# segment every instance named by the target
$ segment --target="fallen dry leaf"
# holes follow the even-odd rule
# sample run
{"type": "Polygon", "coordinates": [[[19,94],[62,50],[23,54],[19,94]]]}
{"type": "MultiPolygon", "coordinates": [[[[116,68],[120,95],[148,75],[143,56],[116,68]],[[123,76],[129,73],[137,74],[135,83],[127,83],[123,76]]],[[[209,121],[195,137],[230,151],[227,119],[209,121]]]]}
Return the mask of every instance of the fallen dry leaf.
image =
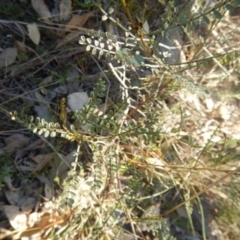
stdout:
{"type": "Polygon", "coordinates": [[[35,156],[31,156],[31,158],[34,162],[38,163],[37,164],[36,168],[32,171],[34,173],[38,171],[41,171],[47,163],[51,161],[55,154],[54,151],[53,153],[45,154],[40,154],[35,156]]]}
{"type": "MultiPolygon", "coordinates": [[[[88,14],[80,15],[75,15],[66,26],[65,28],[66,30],[75,29],[73,28],[78,29],[76,28],[81,27],[85,24],[89,17],[93,15],[93,13],[86,13],[88,14]]],[[[79,32],[72,32],[68,34],[67,34],[57,45],[56,49],[69,42],[78,37],[79,37],[79,32]]]]}
{"type": "Polygon", "coordinates": [[[24,151],[29,151],[42,148],[44,147],[45,143],[42,139],[38,139],[36,140],[28,146],[25,148],[24,147],[24,151]]]}
{"type": "Polygon", "coordinates": [[[33,8],[42,19],[45,23],[50,23],[51,21],[50,22],[51,17],[51,14],[48,8],[45,4],[43,0],[31,0],[32,6],[33,8]]]}
{"type": "Polygon", "coordinates": [[[76,40],[79,36],[79,32],[72,32],[70,33],[63,38],[57,45],[56,48],[57,49],[60,47],[73,40],[76,38],[76,40]]]}
{"type": "Polygon", "coordinates": [[[51,75],[47,77],[42,80],[39,87],[40,87],[40,90],[41,94],[46,95],[48,93],[48,89],[46,87],[47,85],[53,82],[53,75],[52,77],[51,75]]]}
{"type": "Polygon", "coordinates": [[[27,143],[29,139],[29,138],[21,134],[13,134],[4,140],[7,145],[9,145],[17,142],[20,143],[16,146],[21,146],[21,147],[27,143]]]}
{"type": "Polygon", "coordinates": [[[29,228],[17,235],[15,236],[19,237],[17,239],[25,240],[29,240],[33,239],[35,240],[39,240],[43,239],[41,236],[44,230],[45,230],[57,224],[63,224],[65,221],[66,223],[65,218],[64,218],[47,213],[44,213],[39,216],[38,220],[35,224],[33,228],[29,228]]]}
{"type": "Polygon", "coordinates": [[[52,168],[50,176],[50,179],[55,178],[57,175],[61,180],[65,179],[67,174],[68,170],[75,158],[74,153],[74,151],[70,152],[67,156],[65,156],[61,154],[60,154],[63,160],[62,161],[62,162],[58,168],[52,168]]]}
{"type": "Polygon", "coordinates": [[[60,12],[59,17],[59,18],[61,22],[65,22],[70,19],[72,11],[72,7],[71,4],[72,6],[71,0],[61,0],[59,7],[60,12]]]}
{"type": "Polygon", "coordinates": [[[20,188],[16,188],[12,185],[12,181],[10,177],[9,176],[5,176],[3,180],[6,184],[7,186],[11,191],[15,191],[19,189],[20,188]]]}
{"type": "Polygon", "coordinates": [[[65,218],[57,215],[48,213],[44,213],[44,214],[41,218],[37,225],[37,227],[41,228],[42,229],[46,229],[50,227],[55,225],[64,223],[66,220],[65,218]]]}
{"type": "Polygon", "coordinates": [[[34,228],[29,228],[19,234],[18,235],[19,239],[31,239],[38,240],[42,239],[41,236],[41,235],[43,232],[45,230],[56,225],[64,225],[69,218],[71,214],[71,211],[68,211],[64,216],[60,216],[56,213],[49,213],[47,212],[39,214],[40,213],[33,213],[29,215],[29,217],[33,223],[34,221],[35,223],[33,227],[34,228]]]}
{"type": "Polygon", "coordinates": [[[20,207],[21,211],[29,213],[30,212],[36,207],[38,203],[38,199],[36,197],[24,196],[21,199],[21,203],[20,207]]]}
{"type": "Polygon", "coordinates": [[[0,55],[0,68],[3,68],[8,66],[14,63],[16,60],[18,53],[17,49],[15,48],[8,48],[4,50],[3,50],[0,55]]]}
{"type": "Polygon", "coordinates": [[[33,229],[28,229],[25,231],[19,234],[17,234],[14,236],[15,238],[11,240],[20,240],[18,239],[25,240],[40,240],[44,239],[42,237],[42,231],[39,230],[39,229],[31,228],[33,229]]]}
{"type": "Polygon", "coordinates": [[[14,134],[9,137],[5,139],[6,147],[3,148],[0,152],[0,154],[7,152],[7,153],[11,153],[17,150],[18,149],[19,149],[27,144],[29,140],[29,138],[21,134],[14,134]]]}
{"type": "Polygon", "coordinates": [[[78,27],[82,27],[86,22],[89,18],[89,17],[93,16],[93,12],[88,13],[83,15],[73,15],[73,16],[70,21],[66,24],[65,29],[66,30],[71,30],[76,29],[77,31],[78,27]]]}
{"type": "Polygon", "coordinates": [[[38,28],[36,24],[27,24],[28,32],[28,34],[30,38],[33,42],[34,43],[37,45],[39,44],[40,40],[40,33],[38,28]]]}
{"type": "Polygon", "coordinates": [[[28,221],[28,219],[27,214],[19,210],[19,207],[10,205],[3,205],[3,207],[5,214],[11,225],[15,230],[19,230],[20,231],[25,229],[29,226],[28,221]]]}
{"type": "Polygon", "coordinates": [[[34,105],[34,109],[37,113],[38,117],[45,119],[48,122],[50,122],[52,118],[52,117],[49,104],[43,96],[37,91],[35,93],[35,97],[38,101],[39,103],[38,105],[34,105]]]}
{"type": "Polygon", "coordinates": [[[14,206],[17,206],[17,204],[19,201],[21,197],[21,192],[19,191],[15,191],[5,190],[4,193],[6,198],[9,203],[10,204],[14,206]]]}
{"type": "Polygon", "coordinates": [[[45,197],[50,200],[51,199],[52,199],[54,194],[53,187],[52,183],[51,183],[47,177],[40,175],[41,176],[37,176],[37,177],[40,181],[44,183],[44,189],[45,197]]]}
{"type": "Polygon", "coordinates": [[[19,208],[22,212],[26,212],[24,213],[30,212],[36,207],[38,199],[35,197],[28,196],[24,194],[24,192],[20,190],[18,191],[14,191],[6,190],[5,192],[4,190],[5,196],[10,204],[19,208]]]}
{"type": "Polygon", "coordinates": [[[19,50],[25,53],[27,53],[29,49],[25,44],[26,43],[16,40],[14,42],[14,46],[19,50]]]}

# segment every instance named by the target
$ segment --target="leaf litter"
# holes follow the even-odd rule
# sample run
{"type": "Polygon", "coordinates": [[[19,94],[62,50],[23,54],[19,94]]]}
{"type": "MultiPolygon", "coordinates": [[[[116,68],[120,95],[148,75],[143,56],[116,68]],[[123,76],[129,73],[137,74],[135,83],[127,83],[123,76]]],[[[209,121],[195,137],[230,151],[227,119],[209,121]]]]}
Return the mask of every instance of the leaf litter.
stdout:
{"type": "Polygon", "coordinates": [[[16,48],[7,48],[3,50],[0,54],[0,69],[2,68],[6,68],[11,65],[16,61],[18,54],[18,52],[16,48]]]}

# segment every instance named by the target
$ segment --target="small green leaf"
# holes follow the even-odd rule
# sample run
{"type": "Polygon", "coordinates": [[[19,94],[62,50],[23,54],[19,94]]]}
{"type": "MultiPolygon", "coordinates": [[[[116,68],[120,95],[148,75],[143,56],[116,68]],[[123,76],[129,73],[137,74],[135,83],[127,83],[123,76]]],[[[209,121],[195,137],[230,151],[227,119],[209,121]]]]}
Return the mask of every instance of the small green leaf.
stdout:
{"type": "Polygon", "coordinates": [[[195,13],[194,12],[192,18],[195,19],[199,19],[201,16],[202,15],[198,12],[195,13]]]}
{"type": "Polygon", "coordinates": [[[102,21],[106,21],[108,18],[108,16],[107,15],[103,15],[102,17],[102,21]]]}
{"type": "Polygon", "coordinates": [[[56,128],[60,128],[60,124],[59,123],[55,123],[54,126],[56,128]]]}
{"type": "Polygon", "coordinates": [[[197,25],[193,20],[191,23],[192,28],[195,30],[197,29],[197,25]]]}
{"type": "Polygon", "coordinates": [[[44,125],[46,123],[45,119],[42,118],[41,120],[41,124],[44,125]]]}
{"type": "Polygon", "coordinates": [[[43,133],[43,129],[40,129],[38,133],[38,135],[41,135],[43,133]]]}
{"type": "Polygon", "coordinates": [[[164,24],[164,29],[166,29],[170,26],[169,25],[166,21],[164,24]]]}
{"type": "Polygon", "coordinates": [[[209,22],[211,21],[207,18],[209,17],[206,17],[204,14],[202,17],[202,21],[207,24],[211,23],[209,22]]]}
{"type": "Polygon", "coordinates": [[[38,117],[36,119],[36,123],[39,124],[40,124],[41,119],[38,117]]]}
{"type": "Polygon", "coordinates": [[[216,19],[222,19],[222,14],[221,13],[217,11],[213,11],[213,14],[216,19]]]}
{"type": "Polygon", "coordinates": [[[185,33],[184,28],[183,26],[179,26],[178,29],[180,34],[183,35],[185,33]]]}
{"type": "Polygon", "coordinates": [[[92,50],[92,55],[96,55],[97,51],[96,47],[95,49],[94,47],[92,50]]]}
{"type": "Polygon", "coordinates": [[[230,11],[234,10],[234,6],[228,3],[225,5],[225,8],[230,11]]]}
{"type": "Polygon", "coordinates": [[[76,131],[74,125],[71,124],[70,127],[71,131],[74,132],[76,131]]]}
{"type": "Polygon", "coordinates": [[[50,133],[47,129],[44,134],[45,137],[47,138],[49,135],[50,133]]]}
{"type": "Polygon", "coordinates": [[[50,137],[56,137],[56,131],[55,133],[54,131],[50,133],[50,137]]]}
{"type": "Polygon", "coordinates": [[[222,7],[224,4],[221,2],[217,3],[216,4],[214,7],[216,9],[222,7]]]}
{"type": "Polygon", "coordinates": [[[187,19],[187,15],[183,14],[181,14],[181,16],[179,18],[179,23],[181,24],[182,23],[186,23],[187,19]]]}
{"type": "Polygon", "coordinates": [[[110,7],[108,11],[109,14],[112,14],[114,12],[114,8],[110,7]]]}
{"type": "Polygon", "coordinates": [[[32,133],[37,133],[38,129],[37,127],[32,130],[34,132],[32,133]]]}

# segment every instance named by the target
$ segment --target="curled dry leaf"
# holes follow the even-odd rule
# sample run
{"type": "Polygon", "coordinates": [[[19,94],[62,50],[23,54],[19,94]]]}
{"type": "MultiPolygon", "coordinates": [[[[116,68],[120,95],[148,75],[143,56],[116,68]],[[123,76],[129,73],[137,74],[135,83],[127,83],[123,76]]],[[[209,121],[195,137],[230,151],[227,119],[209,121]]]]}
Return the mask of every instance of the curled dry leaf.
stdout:
{"type": "Polygon", "coordinates": [[[27,26],[28,30],[28,34],[31,40],[37,45],[39,44],[40,40],[40,33],[38,28],[36,24],[28,24],[27,26]]]}
{"type": "Polygon", "coordinates": [[[42,19],[45,23],[50,23],[51,21],[50,22],[51,17],[51,14],[48,8],[45,4],[43,0],[31,0],[32,6],[37,13],[42,19]]]}
{"type": "Polygon", "coordinates": [[[9,48],[5,49],[2,53],[1,51],[0,58],[0,68],[3,68],[8,66],[14,63],[16,60],[18,53],[17,49],[15,48],[9,48]]]}

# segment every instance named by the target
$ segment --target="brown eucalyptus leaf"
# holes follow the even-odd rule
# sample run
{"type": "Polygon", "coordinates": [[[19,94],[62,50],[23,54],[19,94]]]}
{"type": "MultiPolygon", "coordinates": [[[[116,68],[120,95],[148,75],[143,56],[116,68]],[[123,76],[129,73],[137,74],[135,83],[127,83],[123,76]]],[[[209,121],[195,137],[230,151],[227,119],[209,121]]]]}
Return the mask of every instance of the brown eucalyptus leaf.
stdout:
{"type": "Polygon", "coordinates": [[[25,44],[26,43],[16,40],[14,42],[14,46],[19,50],[25,53],[26,53],[30,50],[29,49],[25,44]]]}
{"type": "MultiPolygon", "coordinates": [[[[73,17],[65,27],[65,30],[77,29],[78,27],[82,27],[86,22],[89,18],[89,17],[93,15],[93,12],[82,15],[74,15],[73,17]]],[[[79,37],[79,32],[71,32],[65,36],[57,45],[56,49],[75,39],[79,37]]]]}
{"type": "Polygon", "coordinates": [[[81,27],[86,23],[89,18],[89,17],[93,16],[93,12],[89,12],[89,13],[81,15],[73,15],[73,16],[70,21],[66,24],[65,29],[65,30],[69,30],[76,29],[79,27],[81,27]]]}

